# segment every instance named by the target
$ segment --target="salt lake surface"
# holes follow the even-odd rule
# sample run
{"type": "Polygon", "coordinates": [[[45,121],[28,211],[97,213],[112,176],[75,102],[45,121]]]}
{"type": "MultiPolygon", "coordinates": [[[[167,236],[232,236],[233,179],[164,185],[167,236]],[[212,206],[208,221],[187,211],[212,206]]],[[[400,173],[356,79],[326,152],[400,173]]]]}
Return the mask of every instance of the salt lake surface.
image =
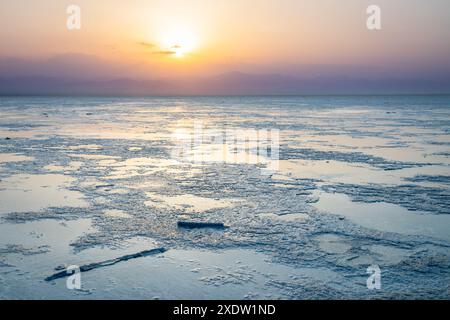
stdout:
{"type": "Polygon", "coordinates": [[[450,299],[450,96],[341,97],[202,97],[144,98],[0,97],[0,298],[7,299],[212,299],[328,299],[417,298],[450,299]],[[258,138],[246,140],[247,149],[226,150],[226,162],[215,152],[202,152],[221,143],[213,139],[196,146],[203,154],[199,162],[193,153],[173,156],[180,140],[194,136],[199,123],[206,132],[245,132],[279,130],[279,145],[277,167],[264,172],[265,163],[258,162],[258,138]],[[164,253],[132,259],[81,274],[82,290],[68,290],[64,278],[45,282],[47,277],[68,266],[95,263],[159,247],[167,249],[164,253]],[[228,229],[182,229],[177,226],[178,221],[222,222],[228,229]],[[381,290],[367,289],[367,267],[377,264],[381,271],[381,290]]]}

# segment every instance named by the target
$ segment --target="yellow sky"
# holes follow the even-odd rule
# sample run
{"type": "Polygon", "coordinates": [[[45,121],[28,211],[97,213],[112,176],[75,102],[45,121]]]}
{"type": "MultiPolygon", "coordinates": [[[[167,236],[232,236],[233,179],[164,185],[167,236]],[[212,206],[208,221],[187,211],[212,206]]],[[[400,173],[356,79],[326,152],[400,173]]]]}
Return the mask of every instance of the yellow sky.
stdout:
{"type": "Polygon", "coordinates": [[[446,60],[450,53],[450,13],[448,0],[419,1],[415,0],[375,0],[382,8],[383,27],[381,31],[371,32],[366,29],[366,7],[375,1],[355,0],[246,0],[213,1],[209,0],[95,0],[44,0],[38,1],[18,0],[1,2],[0,18],[1,56],[30,57],[46,57],[63,53],[73,52],[93,55],[110,60],[133,64],[144,64],[161,74],[217,71],[227,66],[242,65],[269,66],[273,64],[365,64],[374,65],[390,63],[438,63],[446,60]],[[74,3],[81,7],[82,28],[78,31],[69,31],[66,27],[66,6],[74,3]],[[178,54],[167,54],[174,50],[178,54]]]}

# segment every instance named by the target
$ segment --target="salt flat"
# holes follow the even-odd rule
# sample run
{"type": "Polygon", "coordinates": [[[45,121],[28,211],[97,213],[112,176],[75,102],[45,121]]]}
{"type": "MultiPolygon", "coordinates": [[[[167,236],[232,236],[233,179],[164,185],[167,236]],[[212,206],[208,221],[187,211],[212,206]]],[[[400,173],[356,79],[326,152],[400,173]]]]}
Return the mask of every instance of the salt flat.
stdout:
{"type": "Polygon", "coordinates": [[[415,298],[448,299],[450,278],[450,96],[341,97],[196,97],[150,98],[66,98],[30,97],[0,98],[0,297],[11,299],[81,298],[144,299],[244,299],[415,298]],[[268,157],[258,157],[258,141],[253,139],[222,151],[220,136],[223,132],[248,132],[252,130],[278,130],[279,141],[278,167],[264,172],[268,157]],[[88,264],[163,246],[167,251],[159,255],[144,257],[82,273],[82,290],[68,290],[64,279],[43,281],[59,267],[88,264]],[[184,230],[177,227],[178,220],[222,222],[229,227],[223,230],[205,229],[184,230]],[[382,290],[371,291],[366,288],[367,266],[378,264],[382,273],[382,290]],[[199,124],[204,132],[201,145],[173,155],[179,143],[195,138],[199,124]]]}

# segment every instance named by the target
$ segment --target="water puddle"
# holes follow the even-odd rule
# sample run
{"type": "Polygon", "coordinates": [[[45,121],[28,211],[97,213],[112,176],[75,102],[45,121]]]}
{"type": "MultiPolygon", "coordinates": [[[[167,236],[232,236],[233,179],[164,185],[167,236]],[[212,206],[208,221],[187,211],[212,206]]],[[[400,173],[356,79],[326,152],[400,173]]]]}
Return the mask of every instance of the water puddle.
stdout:
{"type": "Polygon", "coordinates": [[[6,130],[0,129],[0,139],[3,137],[15,138],[26,139],[33,139],[37,140],[41,139],[45,139],[44,134],[46,134],[42,131],[32,130],[25,130],[21,131],[13,130],[6,130]]]}
{"type": "Polygon", "coordinates": [[[295,145],[307,148],[311,148],[323,151],[341,151],[344,149],[349,149],[355,151],[354,149],[364,149],[375,148],[388,145],[394,141],[394,140],[378,137],[354,137],[346,135],[310,135],[304,134],[299,136],[286,136],[284,139],[295,145]]]}
{"type": "Polygon", "coordinates": [[[107,123],[99,125],[98,123],[92,124],[85,124],[73,125],[68,124],[62,128],[58,128],[58,135],[84,139],[95,139],[114,140],[118,139],[125,140],[145,140],[150,141],[154,140],[156,141],[162,138],[161,134],[157,133],[149,132],[147,128],[143,127],[136,127],[136,123],[123,123],[119,124],[111,123],[107,123]]]}
{"type": "Polygon", "coordinates": [[[358,164],[353,164],[339,161],[329,160],[319,160],[315,161],[307,160],[283,160],[279,162],[279,170],[274,178],[279,179],[293,178],[298,179],[319,179],[328,182],[359,184],[377,183],[384,184],[399,184],[403,181],[398,175],[390,171],[378,170],[373,168],[368,165],[358,164]]]}
{"type": "Polygon", "coordinates": [[[87,145],[83,145],[69,146],[68,149],[71,150],[86,150],[84,149],[93,150],[99,150],[103,147],[95,144],[89,144],[87,145]]]}
{"type": "Polygon", "coordinates": [[[345,242],[345,239],[337,235],[329,234],[324,234],[322,235],[317,236],[314,238],[317,242],[318,241],[320,249],[328,253],[333,254],[341,254],[346,252],[351,249],[351,245],[345,242]]]}
{"type": "Polygon", "coordinates": [[[381,202],[375,203],[352,202],[348,196],[341,194],[334,194],[319,192],[319,201],[313,205],[320,210],[330,213],[344,216],[351,221],[364,227],[381,231],[412,235],[420,235],[433,237],[446,240],[450,240],[450,215],[435,215],[424,212],[423,213],[410,211],[398,205],[381,202]]]}
{"type": "Polygon", "coordinates": [[[407,147],[389,148],[381,147],[368,150],[365,151],[366,154],[374,156],[379,157],[392,161],[412,162],[423,163],[434,163],[439,164],[446,160],[445,157],[433,156],[432,151],[424,147],[419,147],[409,146],[407,147]]]}
{"type": "Polygon", "coordinates": [[[34,160],[34,158],[17,154],[0,153],[0,163],[17,162],[26,161],[30,161],[34,160]]]}
{"type": "Polygon", "coordinates": [[[19,174],[7,178],[0,181],[0,214],[15,212],[37,212],[49,207],[87,207],[88,205],[83,198],[83,195],[79,192],[65,189],[77,180],[68,176],[56,174],[35,175],[19,174]]]}
{"type": "Polygon", "coordinates": [[[83,164],[83,162],[76,161],[72,161],[66,166],[65,166],[57,164],[51,164],[43,167],[44,170],[52,172],[71,171],[76,171],[80,169],[83,164]]]}
{"type": "Polygon", "coordinates": [[[0,237],[0,245],[4,246],[10,244],[26,247],[43,246],[49,246],[60,254],[62,250],[70,254],[70,243],[80,236],[86,233],[92,232],[95,230],[92,226],[92,221],[89,219],[81,219],[61,222],[56,220],[46,220],[33,221],[21,224],[5,223],[0,224],[0,233],[3,237],[0,237]]]}
{"type": "Polygon", "coordinates": [[[412,252],[409,250],[382,245],[371,245],[368,249],[378,257],[384,265],[394,265],[399,263],[404,260],[410,256],[412,252]]]}

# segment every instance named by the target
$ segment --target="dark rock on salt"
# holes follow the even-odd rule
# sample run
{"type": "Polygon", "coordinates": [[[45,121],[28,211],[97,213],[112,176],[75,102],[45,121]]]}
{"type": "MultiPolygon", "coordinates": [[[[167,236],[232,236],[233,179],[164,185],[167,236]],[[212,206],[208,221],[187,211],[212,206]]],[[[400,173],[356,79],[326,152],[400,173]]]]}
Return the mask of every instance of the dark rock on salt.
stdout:
{"type": "MultiPolygon", "coordinates": [[[[140,252],[119,257],[114,259],[83,265],[79,267],[80,272],[86,272],[91,270],[109,266],[125,261],[129,260],[158,254],[166,252],[166,248],[157,248],[153,249],[147,250],[140,252]]],[[[52,275],[46,278],[45,277],[45,281],[51,281],[62,278],[67,277],[72,274],[66,270],[63,270],[52,275]]],[[[61,266],[57,266],[56,270],[61,270],[61,266]]]]}
{"type": "Polygon", "coordinates": [[[181,228],[194,229],[203,228],[224,229],[228,227],[223,224],[223,223],[202,222],[182,221],[178,221],[177,224],[179,228],[181,228]]]}

